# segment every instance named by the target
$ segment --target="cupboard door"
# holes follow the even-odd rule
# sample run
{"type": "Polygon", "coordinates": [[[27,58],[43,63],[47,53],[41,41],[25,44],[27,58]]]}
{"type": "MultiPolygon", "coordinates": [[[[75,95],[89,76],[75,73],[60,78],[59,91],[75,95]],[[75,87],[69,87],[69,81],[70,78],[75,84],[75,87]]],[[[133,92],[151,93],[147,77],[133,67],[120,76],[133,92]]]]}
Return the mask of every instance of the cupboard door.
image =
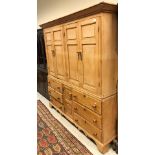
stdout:
{"type": "Polygon", "coordinates": [[[52,39],[53,47],[52,51],[53,49],[53,54],[56,60],[56,64],[57,78],[62,79],[64,80],[65,78],[65,60],[64,49],[63,30],[61,26],[56,27],[52,28],[52,39]]]}
{"type": "Polygon", "coordinates": [[[99,17],[94,17],[80,22],[80,43],[81,59],[83,63],[83,88],[88,90],[92,92],[99,92],[100,83],[99,78],[100,78],[99,71],[99,66],[100,61],[99,56],[99,17]]]}
{"type": "Polygon", "coordinates": [[[68,81],[73,84],[75,85],[79,85],[78,68],[79,68],[78,53],[77,53],[79,48],[78,37],[78,27],[77,23],[71,23],[73,24],[69,24],[65,26],[65,31],[66,47],[66,53],[67,67],[68,81]]]}
{"type": "Polygon", "coordinates": [[[54,56],[52,52],[52,33],[50,29],[48,30],[45,29],[44,33],[44,37],[46,50],[47,63],[48,67],[48,74],[53,75],[51,76],[56,76],[56,61],[54,56]]]}

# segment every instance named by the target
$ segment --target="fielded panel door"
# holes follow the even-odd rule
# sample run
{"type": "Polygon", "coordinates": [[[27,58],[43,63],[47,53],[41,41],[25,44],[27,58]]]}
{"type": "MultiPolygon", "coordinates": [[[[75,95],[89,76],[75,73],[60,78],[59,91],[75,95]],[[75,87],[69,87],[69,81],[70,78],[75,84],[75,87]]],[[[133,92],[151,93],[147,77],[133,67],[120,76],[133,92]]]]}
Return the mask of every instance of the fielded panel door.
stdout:
{"type": "Polygon", "coordinates": [[[53,54],[52,41],[52,33],[51,29],[47,29],[49,30],[45,30],[44,32],[44,36],[46,51],[47,62],[48,68],[48,73],[53,76],[56,76],[56,60],[53,54]]]}
{"type": "Polygon", "coordinates": [[[80,64],[78,58],[79,58],[78,54],[79,48],[79,42],[78,29],[78,25],[77,23],[73,23],[71,24],[65,25],[65,31],[66,47],[66,53],[67,67],[68,81],[73,84],[79,86],[79,70],[80,64]]]}
{"type": "Polygon", "coordinates": [[[83,63],[83,88],[88,90],[92,92],[98,93],[100,88],[100,73],[99,69],[100,65],[99,46],[99,27],[100,17],[92,17],[94,18],[89,18],[80,22],[80,50],[81,52],[80,57],[83,63]]]}
{"type": "Polygon", "coordinates": [[[56,66],[57,78],[62,79],[64,80],[65,78],[65,62],[64,47],[63,33],[63,29],[62,26],[55,26],[57,27],[53,27],[52,30],[52,39],[53,47],[52,45],[53,49],[52,48],[53,52],[53,56],[55,57],[56,61],[56,66]]]}

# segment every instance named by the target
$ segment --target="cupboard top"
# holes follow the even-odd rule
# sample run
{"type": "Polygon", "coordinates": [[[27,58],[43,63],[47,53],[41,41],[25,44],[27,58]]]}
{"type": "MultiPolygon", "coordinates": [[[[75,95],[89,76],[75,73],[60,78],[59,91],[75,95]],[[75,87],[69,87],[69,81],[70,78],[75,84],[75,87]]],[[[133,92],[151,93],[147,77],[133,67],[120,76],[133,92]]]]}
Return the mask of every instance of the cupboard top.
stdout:
{"type": "Polygon", "coordinates": [[[116,5],[110,4],[103,2],[101,3],[100,3],[91,7],[85,9],[69,15],[59,18],[49,22],[45,23],[41,25],[40,25],[43,29],[46,28],[47,28],[58,25],[69,22],[75,20],[89,16],[97,14],[103,12],[117,13],[118,9],[118,6],[116,5]]]}

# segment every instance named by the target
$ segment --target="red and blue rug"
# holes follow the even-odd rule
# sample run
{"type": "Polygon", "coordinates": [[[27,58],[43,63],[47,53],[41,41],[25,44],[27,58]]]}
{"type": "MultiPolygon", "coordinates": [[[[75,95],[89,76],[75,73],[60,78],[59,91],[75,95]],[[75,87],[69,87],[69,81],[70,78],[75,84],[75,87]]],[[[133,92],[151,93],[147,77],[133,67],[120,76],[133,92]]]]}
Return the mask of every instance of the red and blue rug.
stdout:
{"type": "Polygon", "coordinates": [[[88,149],[79,141],[60,123],[57,119],[53,117],[53,116],[44,104],[39,101],[37,101],[38,105],[37,103],[37,151],[38,155],[92,155],[88,149]]]}

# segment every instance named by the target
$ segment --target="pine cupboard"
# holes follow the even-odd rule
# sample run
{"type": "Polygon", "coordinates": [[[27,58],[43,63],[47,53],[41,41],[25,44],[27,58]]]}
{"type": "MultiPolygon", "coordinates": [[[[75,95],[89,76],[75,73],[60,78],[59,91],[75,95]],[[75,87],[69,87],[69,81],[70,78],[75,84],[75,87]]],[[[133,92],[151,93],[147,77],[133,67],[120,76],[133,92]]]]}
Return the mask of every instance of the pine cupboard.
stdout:
{"type": "Polygon", "coordinates": [[[113,5],[105,3],[101,3],[91,7],[72,14],[55,20],[41,25],[44,30],[44,33],[48,68],[48,90],[51,97],[49,106],[54,107],[81,130],[89,137],[94,140],[98,148],[102,152],[107,152],[109,144],[116,136],[117,105],[117,59],[118,55],[117,48],[117,5],[113,5]]]}

